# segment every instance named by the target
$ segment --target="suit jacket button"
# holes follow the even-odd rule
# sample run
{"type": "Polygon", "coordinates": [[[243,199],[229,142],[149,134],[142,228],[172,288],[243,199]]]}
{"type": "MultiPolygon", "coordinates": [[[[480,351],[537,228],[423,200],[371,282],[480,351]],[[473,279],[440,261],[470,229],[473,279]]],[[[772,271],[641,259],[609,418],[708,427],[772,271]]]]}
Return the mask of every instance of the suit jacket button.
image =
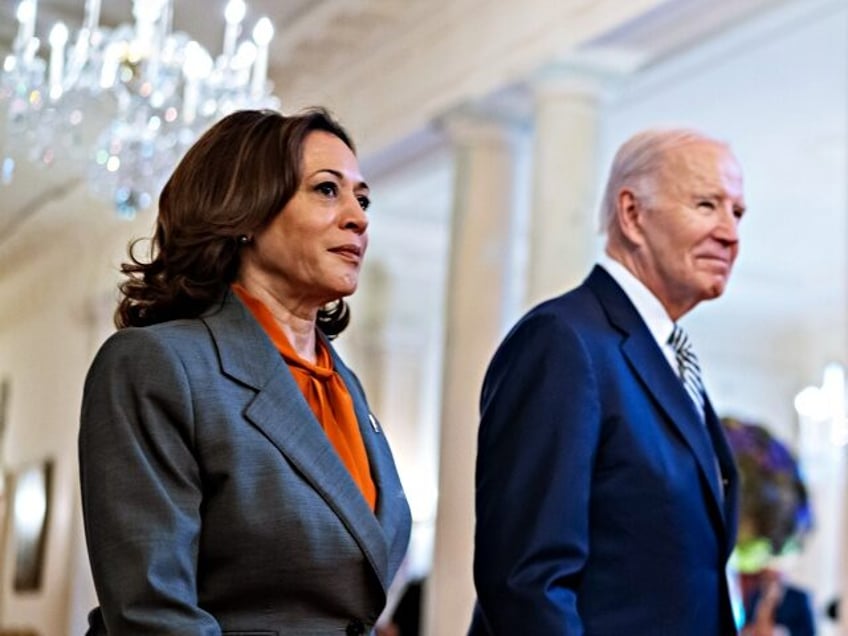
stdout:
{"type": "Polygon", "coordinates": [[[363,623],[359,620],[353,620],[349,622],[345,630],[346,636],[356,636],[360,635],[365,634],[365,627],[363,623]]]}

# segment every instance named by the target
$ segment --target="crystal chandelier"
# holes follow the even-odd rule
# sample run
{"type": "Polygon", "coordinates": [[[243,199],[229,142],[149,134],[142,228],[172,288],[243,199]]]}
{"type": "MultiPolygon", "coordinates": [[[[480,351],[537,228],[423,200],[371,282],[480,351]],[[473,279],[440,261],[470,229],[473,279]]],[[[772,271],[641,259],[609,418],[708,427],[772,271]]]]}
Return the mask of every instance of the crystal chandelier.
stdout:
{"type": "Polygon", "coordinates": [[[225,22],[222,51],[216,58],[184,32],[172,31],[172,0],[133,0],[133,24],[110,29],[99,26],[100,0],[86,0],[83,24],[71,40],[67,25],[56,22],[49,34],[47,47],[35,35],[37,0],[20,0],[16,13],[18,29],[11,53],[5,58],[0,79],[0,106],[6,110],[6,144],[2,160],[2,182],[11,183],[17,165],[22,159],[46,166],[65,162],[69,167],[86,166],[86,178],[94,194],[112,201],[119,215],[130,217],[150,204],[185,151],[212,122],[240,108],[280,108],[267,78],[268,50],[274,29],[269,17],[257,20],[250,38],[239,41],[246,10],[244,0],[229,0],[224,11],[225,22]],[[46,49],[46,60],[38,54],[46,49]]]}

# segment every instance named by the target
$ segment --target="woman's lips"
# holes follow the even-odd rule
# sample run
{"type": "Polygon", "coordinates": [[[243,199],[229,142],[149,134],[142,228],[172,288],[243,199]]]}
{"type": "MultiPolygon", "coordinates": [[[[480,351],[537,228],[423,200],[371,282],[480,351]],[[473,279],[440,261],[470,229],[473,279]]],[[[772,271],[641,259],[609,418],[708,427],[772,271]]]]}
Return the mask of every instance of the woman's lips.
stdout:
{"type": "Polygon", "coordinates": [[[338,255],[352,262],[357,263],[361,261],[363,249],[359,245],[349,244],[338,246],[330,249],[329,251],[338,255]]]}

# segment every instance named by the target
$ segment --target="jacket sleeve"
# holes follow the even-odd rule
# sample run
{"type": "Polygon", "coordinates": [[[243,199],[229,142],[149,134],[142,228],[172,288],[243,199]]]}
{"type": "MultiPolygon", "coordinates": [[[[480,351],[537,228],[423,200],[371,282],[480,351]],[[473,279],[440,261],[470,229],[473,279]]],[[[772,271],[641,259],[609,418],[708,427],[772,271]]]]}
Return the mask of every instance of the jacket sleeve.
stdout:
{"type": "Polygon", "coordinates": [[[125,329],[112,336],[99,351],[87,375],[83,397],[79,438],[79,453],[82,500],[87,545],[102,618],[109,633],[125,635],[148,634],[220,635],[220,627],[212,616],[198,607],[196,581],[202,495],[200,472],[193,450],[194,441],[192,391],[184,366],[173,350],[148,329],[125,329]]]}
{"type": "Polygon", "coordinates": [[[576,591],[589,551],[589,501],[593,466],[600,435],[600,408],[595,376],[589,355],[579,336],[556,315],[536,313],[520,322],[499,348],[487,372],[482,391],[476,474],[476,516],[474,573],[479,609],[491,635],[532,634],[571,636],[583,634],[576,591]]]}

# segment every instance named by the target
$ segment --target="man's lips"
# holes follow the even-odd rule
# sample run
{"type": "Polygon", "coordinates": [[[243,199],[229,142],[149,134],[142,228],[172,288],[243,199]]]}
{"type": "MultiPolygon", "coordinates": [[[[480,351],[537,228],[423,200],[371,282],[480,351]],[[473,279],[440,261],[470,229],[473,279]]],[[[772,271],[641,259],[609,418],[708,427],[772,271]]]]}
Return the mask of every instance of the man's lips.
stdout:
{"type": "Polygon", "coordinates": [[[729,257],[719,255],[703,254],[698,257],[699,260],[704,261],[714,266],[730,269],[734,261],[729,257]]]}

